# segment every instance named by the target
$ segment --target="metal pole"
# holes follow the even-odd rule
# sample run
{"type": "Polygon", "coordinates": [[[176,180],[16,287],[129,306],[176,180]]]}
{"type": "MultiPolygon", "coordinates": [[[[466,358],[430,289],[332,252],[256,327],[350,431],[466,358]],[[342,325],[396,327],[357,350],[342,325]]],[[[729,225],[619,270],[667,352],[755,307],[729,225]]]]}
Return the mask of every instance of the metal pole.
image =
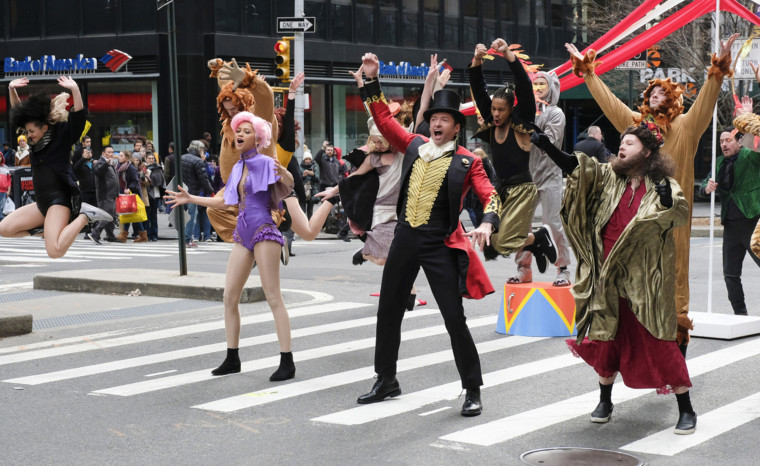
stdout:
{"type": "MultiPolygon", "coordinates": [[[[176,30],[174,2],[168,3],[167,15],[167,19],[169,46],[169,66],[173,131],[172,133],[175,141],[175,158],[174,162],[175,166],[175,178],[178,186],[182,185],[181,147],[180,132],[177,62],[176,35],[176,30]]],[[[176,208],[175,220],[177,224],[179,256],[180,275],[187,275],[187,265],[184,216],[184,208],[181,206],[176,208]]]]}
{"type": "MultiPolygon", "coordinates": [[[[714,226],[715,204],[715,192],[711,192],[710,209],[709,250],[708,281],[707,310],[708,314],[712,312],[712,284],[714,257],[713,249],[714,243],[714,226]]],[[[717,101],[713,110],[712,144],[711,173],[712,180],[716,179],[716,153],[717,121],[717,101]]],[[[719,50],[720,44],[719,34],[720,30],[720,0],[716,0],[716,5],[714,15],[714,27],[713,50],[719,50]]]]}
{"type": "Polygon", "coordinates": [[[629,82],[628,95],[629,107],[632,108],[634,107],[633,88],[633,78],[634,72],[633,70],[629,70],[629,82]]]}
{"type": "MultiPolygon", "coordinates": [[[[303,84],[297,89],[295,103],[294,116],[300,127],[296,139],[300,142],[294,154],[298,160],[302,160],[303,154],[303,144],[305,143],[304,134],[304,106],[305,108],[304,91],[305,85],[303,84]]],[[[296,32],[294,35],[294,73],[297,75],[304,70],[304,32],[296,32]]],[[[304,6],[303,0],[294,0],[294,16],[299,17],[305,17],[304,6]]]]}

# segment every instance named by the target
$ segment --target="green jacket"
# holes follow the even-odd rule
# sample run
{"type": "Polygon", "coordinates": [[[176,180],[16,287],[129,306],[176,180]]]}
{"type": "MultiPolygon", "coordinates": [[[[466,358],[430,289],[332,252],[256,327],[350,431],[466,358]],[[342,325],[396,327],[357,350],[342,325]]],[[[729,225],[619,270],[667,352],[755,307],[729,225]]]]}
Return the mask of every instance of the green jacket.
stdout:
{"type": "MultiPolygon", "coordinates": [[[[731,190],[722,189],[719,184],[718,189],[721,202],[721,221],[724,222],[730,200],[731,198],[746,218],[752,218],[760,216],[760,154],[743,146],[737,155],[738,159],[734,163],[734,185],[731,190]]],[[[722,155],[717,158],[716,165],[716,174],[719,172],[726,158],[722,155]]],[[[703,180],[701,189],[703,194],[711,175],[703,180]]]]}
{"type": "Polygon", "coordinates": [[[566,233],[577,258],[576,282],[572,289],[576,304],[576,318],[579,344],[587,333],[590,340],[614,340],[617,331],[619,312],[619,297],[626,298],[638,320],[656,339],[675,340],[677,329],[675,298],[675,249],[672,230],[688,221],[690,209],[678,183],[673,179],[668,178],[672,190],[673,206],[669,209],[661,205],[652,180],[645,177],[646,191],[636,215],[625,229],[605,261],[601,230],[608,222],[625,192],[627,179],[616,174],[608,164],[602,164],[580,152],[575,152],[580,165],[568,176],[561,214],[566,233]]]}

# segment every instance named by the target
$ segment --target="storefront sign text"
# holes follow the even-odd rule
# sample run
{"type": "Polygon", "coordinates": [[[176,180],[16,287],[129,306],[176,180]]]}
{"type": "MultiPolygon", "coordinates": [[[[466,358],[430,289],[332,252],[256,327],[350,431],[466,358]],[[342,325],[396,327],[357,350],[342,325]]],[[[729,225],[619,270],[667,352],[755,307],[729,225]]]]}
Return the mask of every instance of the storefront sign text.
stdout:
{"type": "Polygon", "coordinates": [[[429,67],[423,63],[419,66],[413,66],[406,62],[400,62],[397,66],[393,61],[387,64],[380,60],[379,65],[379,75],[384,76],[392,76],[414,78],[424,78],[428,75],[429,67]]]}
{"type": "Polygon", "coordinates": [[[85,58],[83,54],[79,54],[74,58],[57,59],[54,55],[44,55],[38,59],[33,59],[29,55],[23,60],[17,60],[12,57],[6,57],[4,61],[4,73],[11,73],[39,74],[52,73],[61,73],[74,74],[97,70],[97,58],[85,58]]]}

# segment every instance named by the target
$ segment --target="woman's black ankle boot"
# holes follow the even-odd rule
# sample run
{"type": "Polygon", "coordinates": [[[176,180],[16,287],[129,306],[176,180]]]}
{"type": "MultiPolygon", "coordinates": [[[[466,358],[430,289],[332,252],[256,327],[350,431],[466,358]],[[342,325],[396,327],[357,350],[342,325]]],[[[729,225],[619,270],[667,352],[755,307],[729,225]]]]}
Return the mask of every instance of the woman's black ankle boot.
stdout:
{"type": "Polygon", "coordinates": [[[281,352],[280,355],[281,356],[279,368],[270,376],[270,381],[281,381],[290,379],[294,378],[295,374],[295,367],[292,352],[281,352]]]}
{"type": "Polygon", "coordinates": [[[241,363],[239,357],[238,348],[228,348],[226,357],[222,364],[217,368],[212,371],[212,375],[217,376],[225,375],[235,373],[239,373],[241,370],[241,363]]]}

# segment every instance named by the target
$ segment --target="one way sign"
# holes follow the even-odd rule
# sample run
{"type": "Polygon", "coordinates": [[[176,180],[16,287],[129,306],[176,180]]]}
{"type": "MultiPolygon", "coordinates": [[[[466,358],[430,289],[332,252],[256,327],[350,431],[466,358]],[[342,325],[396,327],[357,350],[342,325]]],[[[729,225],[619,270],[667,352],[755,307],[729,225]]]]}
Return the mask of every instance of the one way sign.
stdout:
{"type": "Polygon", "coordinates": [[[315,27],[316,17],[277,17],[277,33],[293,33],[297,32],[310,33],[315,33],[315,27]]]}

